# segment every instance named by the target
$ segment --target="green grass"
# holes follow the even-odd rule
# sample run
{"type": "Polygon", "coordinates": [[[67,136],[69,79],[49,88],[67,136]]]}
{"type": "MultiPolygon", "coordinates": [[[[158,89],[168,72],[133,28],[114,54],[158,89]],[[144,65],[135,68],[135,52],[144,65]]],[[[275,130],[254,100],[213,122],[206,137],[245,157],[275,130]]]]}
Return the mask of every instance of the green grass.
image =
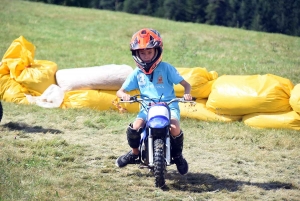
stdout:
{"type": "MultiPolygon", "coordinates": [[[[224,123],[199,121],[194,119],[182,118],[181,124],[185,134],[184,154],[189,163],[190,171],[185,177],[177,174],[175,165],[168,167],[167,180],[168,190],[163,191],[154,187],[154,179],[151,173],[136,166],[129,166],[121,169],[114,166],[115,159],[128,150],[125,132],[126,126],[135,118],[135,114],[120,114],[115,111],[96,111],[89,109],[46,109],[33,105],[20,105],[3,101],[4,115],[0,125],[0,200],[223,200],[298,200],[300,196],[300,142],[299,131],[278,129],[255,129],[248,127],[241,122],[224,123]]],[[[115,12],[88,9],[64,7],[16,0],[2,0],[0,6],[0,55],[4,55],[12,41],[22,35],[37,47],[35,59],[52,61],[58,64],[59,69],[102,65],[114,63],[134,66],[129,49],[129,42],[133,33],[144,26],[155,28],[161,32],[164,42],[163,59],[177,67],[205,67],[209,71],[216,71],[219,75],[228,74],[240,75],[253,74],[275,74],[289,79],[295,84],[300,83],[300,38],[276,34],[272,34],[199,24],[174,22],[161,19],[115,12]]]]}
{"type": "Polygon", "coordinates": [[[178,175],[174,166],[168,167],[167,182],[169,190],[165,191],[154,188],[154,177],[146,170],[140,169],[136,166],[129,166],[122,169],[115,167],[114,162],[117,157],[128,149],[125,133],[125,128],[129,121],[134,119],[135,114],[119,114],[114,111],[97,111],[86,109],[71,109],[65,110],[57,109],[45,110],[33,105],[29,106],[3,102],[5,113],[0,129],[1,133],[0,143],[1,149],[0,165],[1,169],[0,186],[0,196],[2,200],[140,200],[249,200],[296,200],[299,195],[299,132],[273,129],[252,129],[239,122],[227,123],[206,122],[183,118],[182,123],[186,136],[184,153],[189,162],[190,171],[185,177],[178,175]]]}
{"type": "Polygon", "coordinates": [[[5,53],[12,41],[22,35],[37,47],[35,59],[57,62],[59,69],[68,68],[94,66],[114,63],[134,66],[134,62],[130,55],[129,42],[133,33],[143,27],[151,27],[160,31],[164,42],[164,51],[163,56],[164,60],[171,63],[176,67],[204,67],[211,71],[217,71],[219,75],[228,74],[275,74],[290,79],[294,84],[299,83],[300,67],[300,59],[299,54],[300,38],[277,34],[273,34],[199,24],[174,22],[167,20],[117,12],[89,9],[65,7],[13,0],[4,0],[0,7],[1,30],[0,39],[0,55],[5,53]]]}

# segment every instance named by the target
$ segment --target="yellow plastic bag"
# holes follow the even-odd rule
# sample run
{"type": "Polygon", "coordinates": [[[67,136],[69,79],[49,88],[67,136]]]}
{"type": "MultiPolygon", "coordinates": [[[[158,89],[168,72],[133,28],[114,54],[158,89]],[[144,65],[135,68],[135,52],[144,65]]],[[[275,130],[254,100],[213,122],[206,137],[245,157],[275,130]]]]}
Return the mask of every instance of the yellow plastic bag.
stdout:
{"type": "Polygon", "coordinates": [[[2,59],[2,61],[3,65],[1,65],[0,70],[0,74],[1,74],[5,75],[10,73],[11,77],[11,78],[15,78],[19,76],[24,69],[29,66],[33,62],[35,51],[35,46],[31,43],[26,40],[23,36],[20,36],[20,37],[14,40],[4,55],[2,59]]]}
{"type": "Polygon", "coordinates": [[[57,64],[53,62],[44,60],[34,60],[32,64],[28,67],[23,70],[18,77],[15,78],[17,82],[21,84],[27,88],[31,91],[37,92],[41,94],[51,85],[56,83],[55,78],[55,74],[57,70],[57,64]]]}
{"type": "MultiPolygon", "coordinates": [[[[208,72],[205,68],[197,67],[193,67],[195,68],[176,68],[178,71],[183,77],[191,86],[191,92],[192,96],[200,99],[205,98],[207,98],[211,92],[211,88],[213,83],[218,76],[217,72],[213,71],[208,72]]],[[[174,86],[175,93],[177,97],[182,97],[184,94],[184,88],[180,85],[179,84],[174,86]]]]}
{"type": "Polygon", "coordinates": [[[13,102],[23,104],[29,104],[29,103],[25,95],[25,94],[29,94],[29,91],[24,87],[12,79],[11,79],[9,75],[1,75],[0,78],[0,84],[1,88],[0,95],[0,99],[9,102],[13,102]]]}
{"type": "Polygon", "coordinates": [[[300,114],[300,84],[297,84],[293,89],[291,92],[291,96],[290,97],[289,102],[291,106],[294,111],[300,114]]]}
{"type": "Polygon", "coordinates": [[[112,103],[116,98],[116,92],[114,91],[91,90],[73,90],[75,91],[71,91],[65,92],[65,95],[64,100],[60,107],[63,108],[89,108],[97,110],[106,110],[115,109],[115,108],[112,103]]]}
{"type": "Polygon", "coordinates": [[[300,118],[299,114],[294,111],[289,111],[291,112],[287,112],[267,113],[256,113],[243,116],[243,122],[247,125],[251,127],[262,128],[282,128],[289,129],[300,130],[300,118]]]}
{"type": "Polygon", "coordinates": [[[220,77],[214,82],[211,93],[206,104],[207,108],[217,114],[240,115],[262,112],[280,112],[291,111],[292,109],[289,103],[290,93],[294,86],[290,80],[269,74],[264,75],[225,75],[220,77]]]}
{"type": "Polygon", "coordinates": [[[181,112],[180,113],[182,117],[186,117],[190,118],[197,119],[205,121],[211,121],[226,122],[230,122],[237,121],[242,119],[242,116],[221,115],[215,113],[207,109],[206,106],[207,99],[201,99],[195,101],[196,103],[195,105],[191,105],[188,103],[179,103],[180,110],[181,112]]]}
{"type": "Polygon", "coordinates": [[[33,44],[29,42],[22,36],[14,40],[4,55],[2,60],[2,64],[0,67],[0,74],[4,75],[9,74],[11,78],[25,87],[29,90],[31,94],[36,96],[40,95],[52,84],[56,84],[55,78],[55,74],[57,70],[57,66],[54,62],[42,60],[34,60],[35,48],[33,44]]]}
{"type": "MultiPolygon", "coordinates": [[[[116,98],[113,103],[113,104],[119,112],[123,113],[125,112],[136,113],[140,111],[140,104],[138,103],[120,103],[120,100],[117,96],[116,98]]],[[[138,95],[140,94],[139,90],[134,90],[127,93],[131,95],[132,96],[138,95]]],[[[115,91],[115,95],[116,93],[118,91],[115,91]]]]}
{"type": "MultiPolygon", "coordinates": [[[[116,95],[117,91],[99,90],[73,90],[75,91],[71,91],[65,92],[65,94],[63,102],[60,107],[63,108],[89,108],[97,110],[111,110],[111,109],[120,111],[121,112],[130,112],[134,113],[139,111],[139,104],[137,103],[132,104],[128,103],[119,103],[119,99],[116,95]]],[[[136,90],[133,91],[128,94],[132,95],[136,95],[140,93],[136,90]]]]}

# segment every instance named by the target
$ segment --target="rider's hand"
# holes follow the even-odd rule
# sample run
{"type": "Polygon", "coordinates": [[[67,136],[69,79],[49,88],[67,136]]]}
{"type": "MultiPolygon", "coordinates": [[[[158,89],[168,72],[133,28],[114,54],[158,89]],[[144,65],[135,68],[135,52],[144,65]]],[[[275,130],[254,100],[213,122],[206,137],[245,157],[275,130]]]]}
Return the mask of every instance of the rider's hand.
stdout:
{"type": "Polygon", "coordinates": [[[130,95],[125,93],[124,93],[121,98],[123,101],[129,101],[130,99],[130,95]]]}
{"type": "Polygon", "coordinates": [[[183,96],[185,100],[190,101],[192,101],[192,95],[190,94],[184,94],[184,96],[183,96]]]}

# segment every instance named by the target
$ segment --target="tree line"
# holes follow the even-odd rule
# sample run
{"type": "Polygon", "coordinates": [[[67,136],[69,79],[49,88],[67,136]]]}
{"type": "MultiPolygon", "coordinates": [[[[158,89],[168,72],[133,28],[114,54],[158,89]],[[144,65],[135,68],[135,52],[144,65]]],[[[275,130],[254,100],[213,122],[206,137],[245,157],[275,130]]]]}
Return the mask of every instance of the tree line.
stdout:
{"type": "Polygon", "coordinates": [[[68,6],[81,7],[117,11],[135,14],[145,15],[177,21],[186,22],[201,23],[246,29],[251,30],[273,33],[280,33],[295,36],[300,36],[300,0],[27,0],[31,1],[68,6]]]}

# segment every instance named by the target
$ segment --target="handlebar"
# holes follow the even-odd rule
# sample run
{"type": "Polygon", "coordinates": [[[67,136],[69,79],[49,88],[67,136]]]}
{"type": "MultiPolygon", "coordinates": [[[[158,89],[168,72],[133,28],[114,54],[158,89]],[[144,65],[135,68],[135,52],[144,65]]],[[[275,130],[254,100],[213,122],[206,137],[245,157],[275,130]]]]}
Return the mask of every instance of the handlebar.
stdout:
{"type": "MultiPolygon", "coordinates": [[[[145,97],[146,98],[141,98],[137,97],[137,95],[135,96],[131,96],[129,101],[124,101],[122,98],[120,102],[123,103],[133,103],[138,102],[140,103],[148,101],[155,103],[158,102],[162,102],[160,101],[155,101],[154,99],[145,97]]],[[[193,96],[191,101],[186,100],[183,98],[174,98],[171,100],[167,102],[164,102],[168,105],[174,102],[192,103],[195,103],[196,98],[194,97],[193,96]]]]}

